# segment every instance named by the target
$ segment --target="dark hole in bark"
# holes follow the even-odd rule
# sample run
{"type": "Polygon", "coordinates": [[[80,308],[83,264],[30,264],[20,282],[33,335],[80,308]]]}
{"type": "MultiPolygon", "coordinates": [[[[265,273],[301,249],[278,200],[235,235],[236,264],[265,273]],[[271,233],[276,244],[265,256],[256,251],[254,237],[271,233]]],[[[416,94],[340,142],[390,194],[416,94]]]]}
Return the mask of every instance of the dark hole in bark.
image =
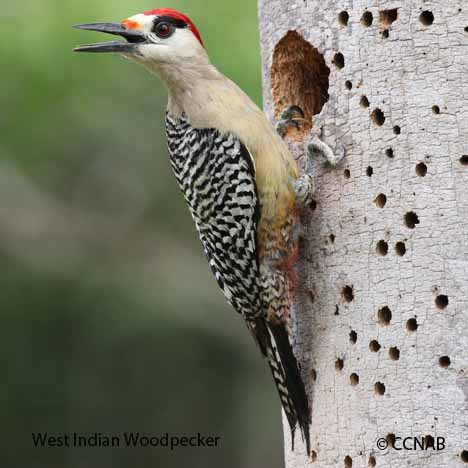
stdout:
{"type": "Polygon", "coordinates": [[[345,80],[345,85],[346,89],[351,90],[352,88],[352,82],[348,80],[346,82],[345,80]]]}
{"type": "Polygon", "coordinates": [[[388,243],[383,240],[379,240],[377,243],[376,247],[376,251],[379,256],[386,256],[388,253],[388,243]]]}
{"type": "Polygon", "coordinates": [[[373,21],[373,14],[369,11],[365,11],[367,12],[364,12],[361,18],[361,24],[366,27],[368,27],[372,25],[373,21]]]}
{"type": "Polygon", "coordinates": [[[418,324],[416,319],[414,318],[412,318],[408,320],[406,324],[406,327],[408,331],[416,331],[418,327],[418,324]]]}
{"type": "Polygon", "coordinates": [[[463,450],[461,453],[461,460],[466,463],[468,463],[468,452],[467,450],[463,450]]]}
{"type": "Polygon", "coordinates": [[[400,126],[394,126],[393,129],[394,134],[399,135],[401,133],[401,129],[400,126]]]}
{"type": "Polygon", "coordinates": [[[386,27],[389,27],[393,22],[397,20],[398,16],[398,8],[393,8],[395,9],[391,9],[380,11],[379,15],[381,24],[386,27]]]}
{"type": "Polygon", "coordinates": [[[372,352],[378,352],[381,348],[381,346],[377,340],[373,340],[369,343],[369,347],[372,352]]]}
{"type": "Polygon", "coordinates": [[[409,213],[406,213],[404,218],[405,222],[405,224],[408,228],[413,229],[417,226],[416,225],[420,223],[419,219],[416,213],[412,212],[407,212],[409,213]]]}
{"type": "Polygon", "coordinates": [[[338,69],[340,69],[344,68],[345,64],[345,60],[344,57],[342,53],[339,52],[334,55],[333,62],[338,69]]]}
{"type": "Polygon", "coordinates": [[[357,342],[357,333],[353,330],[352,330],[349,335],[350,341],[353,345],[354,344],[357,342]]]}
{"type": "Polygon", "coordinates": [[[439,365],[443,368],[447,368],[450,366],[451,362],[449,356],[443,356],[439,358],[439,365]]]}
{"type": "Polygon", "coordinates": [[[459,160],[460,164],[464,165],[468,165],[468,155],[462,155],[459,160]]]}
{"type": "Polygon", "coordinates": [[[393,448],[395,443],[396,437],[393,433],[389,433],[388,435],[387,433],[386,439],[389,445],[393,448]]]}
{"type": "Polygon", "coordinates": [[[386,388],[385,390],[385,385],[381,382],[376,382],[374,386],[375,392],[379,395],[384,395],[386,388]]]}
{"type": "Polygon", "coordinates": [[[385,120],[385,116],[383,112],[378,108],[376,108],[371,114],[371,118],[374,123],[378,126],[382,126],[384,124],[385,120]]]}
{"type": "Polygon", "coordinates": [[[376,465],[376,460],[374,456],[370,456],[368,461],[368,465],[370,468],[374,468],[376,465]]]}
{"type": "Polygon", "coordinates": [[[384,208],[386,204],[387,200],[387,198],[385,194],[381,193],[375,198],[374,202],[378,208],[384,208]]]}
{"type": "Polygon", "coordinates": [[[382,31],[382,36],[385,40],[386,39],[389,37],[389,31],[390,30],[386,29],[382,31]]]}
{"type": "Polygon", "coordinates": [[[346,302],[352,302],[354,298],[353,286],[345,286],[342,291],[342,296],[346,302]]]}
{"type": "Polygon", "coordinates": [[[389,356],[391,360],[399,360],[400,354],[400,352],[398,348],[396,347],[391,347],[389,350],[389,356]]]}
{"type": "Polygon", "coordinates": [[[352,468],[353,464],[352,459],[349,455],[347,455],[344,460],[344,462],[345,468],[352,468]]]}
{"type": "Polygon", "coordinates": [[[349,15],[347,11],[343,11],[339,13],[338,18],[339,23],[343,26],[347,26],[349,19],[349,15]]]}
{"type": "Polygon", "coordinates": [[[448,306],[449,300],[447,296],[445,295],[438,295],[435,300],[436,307],[442,310],[446,308],[448,306]]]}
{"type": "Polygon", "coordinates": [[[317,378],[317,373],[315,369],[312,369],[310,373],[310,377],[312,382],[315,382],[317,378]]]}
{"type": "Polygon", "coordinates": [[[314,462],[316,461],[317,457],[317,453],[315,451],[311,451],[311,461],[314,462]]]}
{"type": "Polygon", "coordinates": [[[421,177],[425,177],[427,173],[427,166],[425,163],[421,162],[416,165],[415,170],[416,174],[421,177]]]}
{"type": "Polygon", "coordinates": [[[349,169],[345,169],[343,173],[344,177],[347,179],[349,179],[351,176],[350,170],[349,169]]]}
{"type": "Polygon", "coordinates": [[[392,313],[388,306],[385,306],[378,310],[378,322],[382,325],[389,325],[392,317],[392,313]]]}
{"type": "Polygon", "coordinates": [[[368,177],[372,177],[373,173],[373,168],[370,166],[368,166],[366,170],[366,174],[368,177]]]}
{"type": "Polygon", "coordinates": [[[405,243],[400,241],[396,243],[395,248],[396,254],[399,256],[404,256],[406,252],[406,247],[405,243]]]}
{"type": "Polygon", "coordinates": [[[434,16],[432,12],[427,10],[426,10],[422,12],[419,17],[421,23],[424,25],[428,26],[433,24],[434,20],[434,16]]]}
{"type": "Polygon", "coordinates": [[[275,112],[277,119],[283,110],[293,105],[300,107],[304,113],[304,121],[299,122],[299,130],[292,126],[288,129],[287,136],[299,141],[303,140],[305,136],[309,134],[312,127],[312,116],[320,113],[324,105],[328,100],[329,77],[330,71],[325,62],[323,55],[300,35],[295,31],[289,31],[276,45],[273,55],[273,62],[271,70],[272,93],[275,106],[275,112]]]}
{"type": "Polygon", "coordinates": [[[393,158],[394,156],[394,150],[391,148],[387,148],[385,152],[386,156],[390,158],[393,158]]]}
{"type": "Polygon", "coordinates": [[[344,362],[343,359],[339,358],[335,361],[335,368],[337,371],[341,371],[342,370],[344,366],[344,362]]]}
{"type": "Polygon", "coordinates": [[[359,384],[359,377],[356,373],[352,373],[350,376],[350,384],[354,386],[359,384]]]}
{"type": "Polygon", "coordinates": [[[368,99],[364,94],[360,99],[360,106],[363,108],[368,108],[370,104],[368,99]]]}
{"type": "Polygon", "coordinates": [[[437,115],[438,114],[440,114],[440,107],[436,105],[435,104],[432,108],[432,112],[437,115]]]}

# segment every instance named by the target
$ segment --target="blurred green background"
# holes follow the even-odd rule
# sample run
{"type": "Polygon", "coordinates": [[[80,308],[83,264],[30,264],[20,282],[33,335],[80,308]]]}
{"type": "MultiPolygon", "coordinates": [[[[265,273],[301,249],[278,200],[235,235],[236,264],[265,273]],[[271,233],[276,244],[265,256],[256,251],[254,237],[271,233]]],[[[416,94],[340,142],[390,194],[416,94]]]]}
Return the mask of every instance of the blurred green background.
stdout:
{"type": "Polygon", "coordinates": [[[71,24],[96,21],[116,21],[142,11],[162,6],[177,8],[187,13],[199,27],[213,62],[261,104],[261,89],[256,4],[251,0],[224,2],[213,0],[167,0],[163,5],[148,1],[91,1],[26,0],[2,4],[0,54],[0,167],[1,347],[3,384],[0,388],[0,414],[2,425],[1,467],[94,468],[145,467],[219,467],[254,468],[282,466],[282,439],[279,404],[269,373],[241,319],[226,304],[212,277],[189,215],[169,167],[163,125],[166,97],[162,84],[143,69],[114,55],[80,55],[70,52],[75,45],[100,40],[95,34],[73,30],[71,24]],[[179,449],[34,449],[30,433],[34,431],[118,434],[124,431],[180,435],[198,433],[222,436],[219,448],[179,449]]]}

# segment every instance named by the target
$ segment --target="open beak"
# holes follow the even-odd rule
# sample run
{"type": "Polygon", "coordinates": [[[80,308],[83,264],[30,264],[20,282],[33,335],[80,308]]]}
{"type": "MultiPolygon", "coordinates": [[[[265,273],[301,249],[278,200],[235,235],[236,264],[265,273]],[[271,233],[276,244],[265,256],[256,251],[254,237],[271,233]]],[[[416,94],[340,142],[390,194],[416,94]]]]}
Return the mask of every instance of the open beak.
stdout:
{"type": "Polygon", "coordinates": [[[123,37],[127,40],[127,42],[119,41],[114,41],[102,43],[90,44],[77,47],[73,50],[76,52],[90,52],[94,53],[109,52],[128,53],[126,54],[137,53],[139,45],[147,43],[147,39],[146,34],[140,31],[128,29],[122,24],[116,23],[92,23],[88,24],[83,24],[75,25],[74,28],[79,29],[102,32],[123,37]]]}

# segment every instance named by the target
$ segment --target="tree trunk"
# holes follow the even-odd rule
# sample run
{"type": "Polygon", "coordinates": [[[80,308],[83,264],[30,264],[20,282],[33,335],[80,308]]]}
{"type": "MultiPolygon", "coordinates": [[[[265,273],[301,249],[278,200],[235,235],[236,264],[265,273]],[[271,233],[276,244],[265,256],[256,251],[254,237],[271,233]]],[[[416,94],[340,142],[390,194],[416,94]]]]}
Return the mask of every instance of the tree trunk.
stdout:
{"type": "Polygon", "coordinates": [[[288,136],[292,150],[304,161],[304,140],[310,130],[312,115],[320,114],[323,127],[322,139],[333,148],[338,141],[346,147],[346,158],[335,171],[316,163],[316,194],[305,220],[306,226],[298,268],[299,284],[295,307],[297,347],[312,407],[311,458],[307,457],[299,440],[293,453],[286,422],[285,427],[286,467],[435,467],[468,467],[468,6],[466,1],[401,1],[259,0],[265,110],[274,121],[284,107],[295,104],[303,108],[307,122],[288,136]],[[418,447],[423,437],[427,451],[418,447]]]}

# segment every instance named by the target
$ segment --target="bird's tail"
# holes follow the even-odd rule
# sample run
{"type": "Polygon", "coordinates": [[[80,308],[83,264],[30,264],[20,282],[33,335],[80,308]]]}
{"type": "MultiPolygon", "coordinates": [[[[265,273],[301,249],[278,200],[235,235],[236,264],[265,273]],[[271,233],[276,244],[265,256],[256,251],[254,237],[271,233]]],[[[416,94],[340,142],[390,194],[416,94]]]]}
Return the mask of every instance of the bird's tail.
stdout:
{"type": "Polygon", "coordinates": [[[255,334],[263,353],[267,358],[279,395],[282,405],[287,417],[291,431],[292,443],[292,448],[294,451],[294,440],[296,427],[298,423],[306,446],[307,454],[310,455],[310,435],[309,431],[310,419],[310,413],[308,400],[298,363],[292,349],[286,327],[282,323],[274,324],[268,323],[262,318],[257,318],[255,325],[255,334]]]}

